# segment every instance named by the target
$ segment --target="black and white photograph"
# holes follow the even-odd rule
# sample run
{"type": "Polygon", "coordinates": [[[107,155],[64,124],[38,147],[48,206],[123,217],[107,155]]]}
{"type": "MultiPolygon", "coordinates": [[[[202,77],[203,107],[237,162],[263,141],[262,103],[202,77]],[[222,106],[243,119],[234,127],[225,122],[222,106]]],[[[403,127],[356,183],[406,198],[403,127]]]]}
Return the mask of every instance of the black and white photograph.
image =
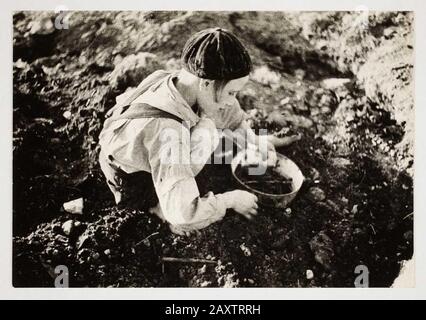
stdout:
{"type": "Polygon", "coordinates": [[[391,288],[415,288],[414,223],[414,193],[415,93],[414,88],[415,12],[399,10],[376,11],[362,5],[347,11],[125,11],[84,11],[59,7],[41,11],[17,10],[13,12],[13,202],[12,222],[12,285],[16,288],[391,288]]]}

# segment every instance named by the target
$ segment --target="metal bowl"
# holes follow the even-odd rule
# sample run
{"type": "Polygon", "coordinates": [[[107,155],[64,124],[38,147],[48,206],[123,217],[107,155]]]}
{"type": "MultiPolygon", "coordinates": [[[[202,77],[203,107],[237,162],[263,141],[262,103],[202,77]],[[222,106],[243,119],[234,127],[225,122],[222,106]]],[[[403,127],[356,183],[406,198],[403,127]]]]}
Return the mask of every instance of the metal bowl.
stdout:
{"type": "Polygon", "coordinates": [[[244,150],[236,155],[231,162],[231,168],[234,179],[241,185],[241,187],[257,195],[260,203],[268,207],[285,208],[296,196],[302,186],[304,181],[304,177],[298,166],[291,160],[285,156],[277,152],[277,172],[283,176],[292,179],[292,192],[284,194],[275,194],[267,193],[254,189],[243,182],[240,178],[236,176],[235,171],[244,158],[246,151],[244,150]]]}

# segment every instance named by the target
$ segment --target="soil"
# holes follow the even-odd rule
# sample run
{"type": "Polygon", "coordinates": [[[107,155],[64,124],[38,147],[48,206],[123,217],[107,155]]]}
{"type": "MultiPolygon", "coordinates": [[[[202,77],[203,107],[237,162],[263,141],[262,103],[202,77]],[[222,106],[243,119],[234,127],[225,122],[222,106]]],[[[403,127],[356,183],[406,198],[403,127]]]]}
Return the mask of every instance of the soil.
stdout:
{"type": "MultiPolygon", "coordinates": [[[[69,29],[54,29],[54,12],[16,12],[13,17],[14,30],[13,111],[13,284],[17,287],[54,287],[55,267],[63,264],[69,268],[70,286],[79,287],[353,287],[357,265],[366,265],[369,271],[369,285],[373,287],[389,287],[399,273],[401,263],[413,256],[413,91],[411,87],[413,66],[412,14],[408,12],[369,12],[369,24],[362,28],[354,28],[351,24],[360,14],[353,12],[282,13],[176,12],[74,12],[68,19],[69,29]],[[195,31],[217,25],[235,31],[247,46],[254,64],[251,80],[238,97],[254,129],[283,134],[301,133],[301,141],[277,150],[293,160],[301,169],[306,179],[296,198],[286,210],[260,207],[258,216],[251,222],[230,211],[223,220],[187,237],[172,234],[165,223],[147,212],[116,207],[100,170],[97,159],[99,148],[97,144],[106,111],[112,106],[117,95],[136,85],[148,74],[159,68],[175,69],[180,67],[179,55],[186,38],[195,31]],[[84,197],[83,215],[74,215],[61,210],[63,202],[84,197]],[[208,264],[162,261],[163,257],[212,260],[208,264]],[[308,280],[306,270],[314,272],[308,280]]],[[[222,192],[236,187],[229,166],[210,165],[196,178],[201,192],[222,192]]]]}
{"type": "Polygon", "coordinates": [[[268,167],[263,175],[251,175],[249,172],[249,166],[244,166],[238,165],[235,171],[235,174],[241,181],[254,190],[259,191],[265,193],[277,195],[280,194],[287,194],[292,192],[292,186],[293,182],[291,178],[285,177],[275,171],[273,167],[268,167]]]}

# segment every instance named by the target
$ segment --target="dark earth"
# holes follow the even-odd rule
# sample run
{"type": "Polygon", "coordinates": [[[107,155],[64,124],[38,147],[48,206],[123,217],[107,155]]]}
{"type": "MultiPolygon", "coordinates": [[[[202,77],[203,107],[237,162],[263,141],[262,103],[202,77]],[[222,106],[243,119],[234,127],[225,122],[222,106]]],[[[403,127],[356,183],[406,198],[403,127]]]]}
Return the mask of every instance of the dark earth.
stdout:
{"type": "Polygon", "coordinates": [[[275,171],[273,167],[267,167],[264,174],[258,175],[251,175],[249,170],[249,166],[238,165],[235,171],[235,175],[246,185],[254,190],[274,195],[291,193],[293,190],[292,184],[293,184],[292,178],[286,177],[279,174],[275,171]]]}
{"type": "MultiPolygon", "coordinates": [[[[408,12],[374,12],[364,16],[355,12],[295,12],[291,13],[251,12],[74,12],[64,19],[65,27],[55,28],[55,12],[16,12],[13,17],[14,38],[13,105],[13,285],[17,287],[53,287],[56,265],[66,265],[70,271],[69,285],[77,287],[353,287],[357,265],[366,265],[369,271],[369,285],[373,287],[389,287],[398,275],[403,261],[413,256],[413,183],[414,107],[412,81],[413,69],[413,15],[408,12]],[[281,135],[302,134],[301,141],[277,150],[291,159],[300,167],[306,179],[298,195],[286,209],[259,207],[259,215],[251,221],[231,212],[221,221],[189,236],[179,236],[171,233],[167,225],[148,212],[116,208],[97,162],[99,135],[107,110],[114,105],[115,97],[139,82],[155,69],[178,69],[181,48],[192,32],[215,26],[226,28],[237,34],[248,47],[254,64],[250,82],[238,98],[250,117],[254,130],[266,129],[281,135]],[[66,213],[63,203],[80,197],[84,198],[84,209],[81,215],[66,213]],[[184,261],[164,261],[168,258],[180,258],[184,261]],[[307,270],[313,270],[313,277],[306,277],[307,270]],[[205,259],[211,263],[187,259],[205,259]]],[[[201,190],[221,192],[235,188],[229,166],[206,167],[198,179],[201,190]]]]}

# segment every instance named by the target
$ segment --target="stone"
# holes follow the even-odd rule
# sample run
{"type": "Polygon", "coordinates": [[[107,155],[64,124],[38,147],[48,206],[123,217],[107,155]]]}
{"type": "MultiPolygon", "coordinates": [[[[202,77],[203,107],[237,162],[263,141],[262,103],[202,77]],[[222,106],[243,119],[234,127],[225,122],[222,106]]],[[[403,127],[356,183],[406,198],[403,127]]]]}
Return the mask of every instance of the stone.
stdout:
{"type": "Polygon", "coordinates": [[[205,263],[199,270],[198,268],[198,273],[201,275],[206,273],[207,267],[207,266],[205,263]]]}
{"type": "Polygon", "coordinates": [[[266,85],[273,87],[277,86],[281,81],[281,77],[277,72],[273,71],[266,66],[262,66],[254,69],[251,75],[251,78],[255,81],[261,84],[266,85]]]}
{"type": "Polygon", "coordinates": [[[315,202],[319,202],[324,200],[326,199],[326,195],[324,191],[318,187],[311,187],[309,190],[308,194],[308,198],[313,201],[315,202]]]}
{"type": "Polygon", "coordinates": [[[62,231],[63,231],[65,235],[69,236],[72,232],[74,228],[74,224],[73,220],[68,220],[62,224],[62,231]]]}
{"type": "Polygon", "coordinates": [[[246,243],[244,243],[240,245],[240,248],[243,252],[246,257],[248,257],[252,255],[251,251],[250,250],[245,244],[246,243]]]}
{"type": "Polygon", "coordinates": [[[330,79],[326,79],[321,82],[321,86],[326,89],[332,90],[340,87],[352,81],[348,78],[328,78],[330,79]]]}
{"type": "Polygon", "coordinates": [[[284,214],[286,217],[290,217],[292,212],[291,208],[286,208],[284,212],[284,214]]]}
{"type": "Polygon", "coordinates": [[[211,285],[211,282],[209,281],[205,281],[201,283],[200,286],[201,287],[207,287],[211,285]]]}
{"type": "Polygon", "coordinates": [[[72,116],[72,113],[70,111],[66,111],[63,113],[63,117],[68,120],[70,120],[72,116]]]}
{"type": "Polygon", "coordinates": [[[42,17],[36,20],[30,22],[29,26],[30,28],[29,34],[34,35],[34,34],[39,35],[47,35],[51,34],[55,31],[55,27],[50,17],[46,16],[47,17],[42,17]]]}
{"type": "Polygon", "coordinates": [[[306,269],[306,277],[309,281],[310,280],[314,278],[314,274],[312,270],[308,269],[307,271],[306,269]]]}
{"type": "Polygon", "coordinates": [[[83,214],[84,202],[83,198],[79,198],[65,203],[63,205],[64,210],[69,213],[74,214],[83,214]]]}
{"type": "Polygon", "coordinates": [[[335,157],[331,159],[331,160],[333,164],[334,165],[338,167],[345,167],[350,165],[353,163],[350,160],[342,157],[335,157]]]}

